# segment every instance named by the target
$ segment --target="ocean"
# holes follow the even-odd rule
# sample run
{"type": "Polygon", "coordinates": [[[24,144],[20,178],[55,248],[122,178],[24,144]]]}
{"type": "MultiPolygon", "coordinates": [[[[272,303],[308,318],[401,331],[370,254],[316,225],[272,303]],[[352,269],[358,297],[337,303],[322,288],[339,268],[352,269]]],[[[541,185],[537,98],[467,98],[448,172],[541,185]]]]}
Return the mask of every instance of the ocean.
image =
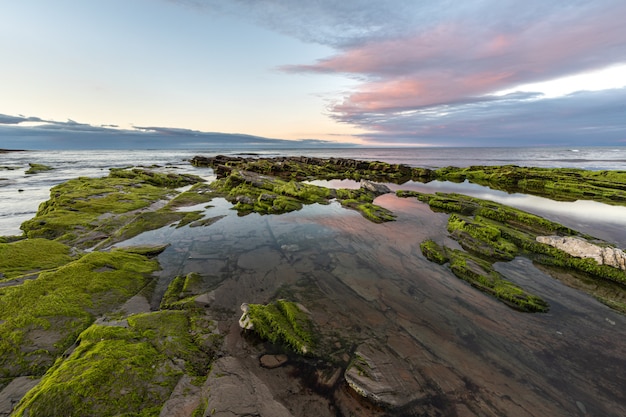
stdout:
{"type": "MultiPolygon", "coordinates": [[[[196,155],[211,156],[219,154],[256,155],[264,157],[301,155],[326,158],[333,157],[400,163],[416,167],[435,168],[448,166],[497,165],[511,165],[544,167],[575,168],[593,170],[626,170],[626,147],[536,148],[328,148],[264,150],[252,148],[248,151],[221,149],[203,151],[195,150],[145,150],[35,151],[0,153],[0,236],[21,234],[19,227],[22,222],[34,216],[40,203],[48,199],[50,187],[79,176],[91,177],[106,176],[111,167],[157,166],[178,172],[186,172],[204,176],[209,181],[213,179],[212,173],[192,167],[188,161],[196,155]],[[55,170],[33,175],[25,175],[30,163],[37,163],[51,166],[55,170]]],[[[487,198],[546,216],[556,221],[567,222],[573,216],[572,227],[599,230],[602,238],[626,247],[626,239],[614,228],[626,228],[626,208],[612,206],[591,202],[561,203],[537,197],[518,194],[508,194],[472,184],[434,183],[427,184],[406,184],[401,187],[425,191],[461,192],[487,198]]]]}

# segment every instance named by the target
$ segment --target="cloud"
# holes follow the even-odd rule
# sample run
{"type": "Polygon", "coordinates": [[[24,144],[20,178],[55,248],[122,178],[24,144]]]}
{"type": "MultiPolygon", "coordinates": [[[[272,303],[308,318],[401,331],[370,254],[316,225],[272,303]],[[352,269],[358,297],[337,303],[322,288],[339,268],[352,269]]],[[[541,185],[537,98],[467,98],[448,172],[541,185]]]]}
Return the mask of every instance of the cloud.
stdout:
{"type": "Polygon", "coordinates": [[[211,132],[205,132],[187,129],[164,127],[135,127],[131,129],[120,129],[113,125],[95,126],[70,120],[65,122],[49,121],[34,117],[13,116],[0,114],[0,146],[4,149],[26,149],[31,150],[64,149],[74,150],[83,149],[206,149],[213,151],[218,149],[222,152],[237,149],[298,148],[303,147],[328,146],[330,142],[310,139],[296,140],[282,140],[242,134],[211,132]],[[41,122],[34,125],[19,125],[25,122],[41,122]]]}
{"type": "Polygon", "coordinates": [[[425,2],[417,7],[415,0],[394,0],[392,8],[388,2],[365,0],[352,0],[348,1],[324,0],[307,1],[289,0],[228,0],[167,0],[173,3],[177,3],[211,13],[221,13],[242,18],[264,27],[304,41],[338,47],[342,47],[375,38],[379,39],[399,35],[419,22],[426,19],[456,2],[448,0],[436,2],[425,2]]]}
{"type": "Polygon", "coordinates": [[[580,92],[560,97],[544,99],[541,94],[525,93],[511,94],[486,100],[458,104],[434,106],[405,112],[355,114],[352,123],[374,127],[374,132],[362,136],[365,141],[395,143],[417,143],[427,145],[486,146],[575,145],[626,145],[626,106],[626,88],[592,92],[580,92]]]}
{"type": "Polygon", "coordinates": [[[0,124],[12,124],[14,125],[19,124],[25,122],[39,122],[43,121],[39,118],[35,117],[27,117],[29,118],[19,115],[20,116],[15,116],[0,114],[0,124]]]}
{"type": "MultiPolygon", "coordinates": [[[[543,120],[541,112],[547,108],[554,112],[557,106],[576,108],[584,104],[583,93],[554,100],[536,96],[534,101],[509,96],[497,100],[491,94],[525,84],[551,80],[626,62],[626,32],[623,28],[623,18],[626,14],[626,2],[619,0],[553,0],[508,1],[504,0],[430,1],[399,0],[392,2],[361,0],[346,2],[323,0],[304,2],[289,0],[230,1],[202,0],[181,1],[212,11],[241,16],[260,25],[307,42],[314,42],[334,47],[338,53],[311,63],[286,63],[280,70],[291,73],[320,73],[345,75],[361,82],[356,88],[333,98],[326,112],[335,120],[372,132],[366,139],[375,140],[420,142],[442,140],[455,132],[465,138],[472,131],[475,137],[489,137],[496,131],[508,138],[498,120],[543,120]]],[[[624,129],[620,120],[607,119],[616,109],[596,114],[591,107],[600,104],[601,97],[591,93],[590,113],[572,122],[581,130],[574,132],[564,123],[546,120],[545,128],[561,140],[566,134],[580,137],[586,132],[598,133],[599,123],[590,118],[592,114],[600,121],[613,123],[608,129],[624,129]]],[[[597,140],[595,136],[587,135],[588,140],[597,140]]]]}

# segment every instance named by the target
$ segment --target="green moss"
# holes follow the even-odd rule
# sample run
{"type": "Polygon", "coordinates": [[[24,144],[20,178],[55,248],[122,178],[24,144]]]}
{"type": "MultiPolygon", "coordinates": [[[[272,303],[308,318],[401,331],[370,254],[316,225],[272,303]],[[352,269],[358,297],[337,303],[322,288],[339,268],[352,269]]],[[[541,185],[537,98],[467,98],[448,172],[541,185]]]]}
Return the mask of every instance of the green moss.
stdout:
{"type": "Polygon", "coordinates": [[[64,244],[44,239],[27,239],[9,243],[0,243],[0,273],[6,278],[13,278],[28,273],[56,268],[65,264],[71,261],[70,248],[64,244]]]}
{"type": "Polygon", "coordinates": [[[174,209],[179,207],[190,206],[210,202],[214,197],[214,193],[208,184],[204,183],[198,183],[193,185],[190,189],[178,195],[167,204],[170,209],[174,209]]]}
{"type": "Polygon", "coordinates": [[[135,315],[128,318],[128,322],[135,330],[148,339],[157,350],[169,358],[179,358],[185,361],[185,371],[190,374],[198,376],[206,374],[211,359],[194,341],[190,326],[190,312],[183,310],[164,310],[156,312],[135,315]]]}
{"type": "Polygon", "coordinates": [[[380,206],[370,203],[364,203],[362,204],[357,204],[356,209],[367,219],[375,223],[381,223],[395,220],[395,215],[390,211],[380,206]]]}
{"type": "Polygon", "coordinates": [[[315,338],[313,332],[313,325],[307,314],[303,312],[297,304],[283,300],[280,300],[266,305],[252,304],[248,304],[248,317],[254,326],[253,330],[262,338],[268,340],[273,343],[279,343],[287,345],[296,352],[300,354],[311,354],[315,346],[315,338]]]}
{"type": "Polygon", "coordinates": [[[142,256],[121,251],[107,253],[92,252],[51,272],[42,272],[36,280],[29,280],[20,285],[0,289],[0,367],[2,375],[9,376],[40,374],[51,365],[55,358],[73,343],[79,333],[92,323],[96,316],[119,306],[143,287],[148,280],[148,276],[158,267],[157,263],[142,256]]]}
{"type": "Polygon", "coordinates": [[[179,222],[176,227],[179,228],[189,224],[197,221],[203,218],[203,213],[198,211],[195,211],[191,212],[184,212],[184,214],[182,218],[179,222]]]}
{"type": "Polygon", "coordinates": [[[51,188],[51,198],[40,205],[37,215],[32,219],[23,223],[21,228],[29,238],[39,237],[56,240],[84,248],[90,247],[103,240],[109,243],[129,238],[146,230],[151,230],[181,219],[185,215],[173,212],[168,208],[145,213],[153,203],[167,199],[174,193],[171,187],[184,185],[201,180],[197,177],[177,174],[163,174],[142,170],[119,170],[112,170],[108,178],[77,178],[51,188]]]}
{"type": "Polygon", "coordinates": [[[29,163],[30,168],[24,172],[26,173],[24,174],[30,175],[48,171],[55,169],[51,167],[46,165],[34,163],[29,163]]]}
{"type": "Polygon", "coordinates": [[[439,264],[443,264],[449,261],[449,258],[446,252],[445,248],[439,245],[431,239],[428,239],[420,244],[420,248],[423,254],[429,261],[434,262],[439,264]]]}
{"type": "Polygon", "coordinates": [[[505,280],[501,274],[494,270],[492,266],[489,262],[468,254],[462,251],[447,249],[446,252],[450,258],[450,267],[452,271],[457,277],[466,281],[476,288],[495,297],[510,306],[521,311],[530,312],[547,312],[549,308],[548,304],[538,296],[531,294],[509,281],[505,280]]]}
{"type": "Polygon", "coordinates": [[[452,235],[465,249],[481,255],[489,259],[506,260],[512,260],[518,255],[518,249],[514,244],[504,238],[499,227],[495,224],[487,221],[479,216],[475,216],[473,219],[462,217],[456,214],[451,214],[448,221],[447,229],[452,235]]]}
{"type": "Polygon", "coordinates": [[[181,295],[185,282],[186,276],[179,275],[174,278],[170,283],[167,288],[164,294],[160,305],[161,309],[166,309],[171,308],[182,298],[181,295]]]}
{"type": "Polygon", "coordinates": [[[180,311],[161,311],[128,317],[128,328],[111,326],[93,325],[81,333],[78,346],[67,359],[58,361],[46,374],[38,385],[25,396],[15,411],[15,416],[82,415],[135,415],[158,416],[162,405],[170,395],[183,372],[205,375],[210,357],[194,343],[187,312],[180,311]],[[184,360],[184,369],[174,361],[184,360]]]}
{"type": "Polygon", "coordinates": [[[201,177],[190,174],[171,173],[159,172],[143,169],[136,168],[132,169],[125,169],[111,168],[109,177],[114,178],[123,178],[132,180],[136,182],[149,184],[158,187],[176,188],[203,182],[205,181],[201,177]]]}
{"type": "Polygon", "coordinates": [[[474,166],[465,168],[445,167],[432,172],[435,179],[459,182],[464,180],[509,192],[517,192],[542,196],[556,200],[565,201],[572,201],[583,199],[598,201],[610,204],[626,205],[626,171],[596,171],[565,168],[540,168],[509,165],[505,166],[474,166]]]}

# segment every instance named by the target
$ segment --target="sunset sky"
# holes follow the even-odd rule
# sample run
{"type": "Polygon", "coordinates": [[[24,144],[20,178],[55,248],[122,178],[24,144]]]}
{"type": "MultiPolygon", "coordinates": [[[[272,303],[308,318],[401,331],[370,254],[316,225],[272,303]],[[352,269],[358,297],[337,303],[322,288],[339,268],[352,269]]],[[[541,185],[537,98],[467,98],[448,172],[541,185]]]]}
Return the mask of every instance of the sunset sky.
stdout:
{"type": "Polygon", "coordinates": [[[235,133],[280,139],[315,139],[371,145],[449,146],[590,145],[626,146],[626,0],[468,0],[464,1],[272,0],[7,0],[0,2],[0,52],[0,148],[27,146],[72,136],[88,143],[90,132],[121,140],[145,133],[156,141],[212,132],[235,133]]]}

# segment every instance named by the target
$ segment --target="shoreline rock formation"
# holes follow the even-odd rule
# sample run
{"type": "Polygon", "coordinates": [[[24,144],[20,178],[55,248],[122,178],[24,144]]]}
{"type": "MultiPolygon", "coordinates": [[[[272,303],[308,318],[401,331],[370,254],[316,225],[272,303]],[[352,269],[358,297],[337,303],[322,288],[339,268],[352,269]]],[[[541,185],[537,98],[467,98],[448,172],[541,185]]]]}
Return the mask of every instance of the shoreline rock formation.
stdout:
{"type": "Polygon", "coordinates": [[[573,256],[581,258],[589,258],[593,259],[600,265],[607,265],[622,270],[626,270],[626,254],[622,249],[605,246],[599,246],[579,237],[567,236],[539,236],[536,238],[537,242],[547,244],[563,251],[573,256]]]}

